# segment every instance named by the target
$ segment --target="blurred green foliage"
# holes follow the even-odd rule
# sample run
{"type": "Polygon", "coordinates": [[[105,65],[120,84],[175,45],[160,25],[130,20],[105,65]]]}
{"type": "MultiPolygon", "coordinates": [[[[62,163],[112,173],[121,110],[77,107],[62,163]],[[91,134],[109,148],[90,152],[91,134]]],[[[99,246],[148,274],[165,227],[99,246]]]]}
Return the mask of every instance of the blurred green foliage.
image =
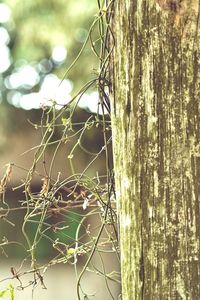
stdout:
{"type": "MultiPolygon", "coordinates": [[[[8,24],[8,28],[10,27],[13,37],[12,54],[15,63],[20,60],[25,60],[30,63],[34,61],[40,61],[41,59],[51,57],[53,48],[59,45],[65,46],[67,50],[68,54],[66,62],[54,71],[62,77],[67,67],[76,57],[85,40],[88,33],[88,30],[94,18],[95,13],[97,9],[96,1],[84,0],[80,1],[68,0],[51,0],[47,1],[39,0],[6,0],[5,2],[11,7],[13,22],[12,21],[8,24]]],[[[72,80],[75,82],[78,81],[79,85],[86,79],[97,65],[97,60],[90,50],[90,46],[88,46],[85,51],[79,65],[79,71],[73,72],[72,80]],[[89,58],[90,63],[87,62],[89,58]]]]}
{"type": "Polygon", "coordinates": [[[70,0],[66,1],[60,0],[51,0],[47,1],[37,0],[33,1],[29,0],[27,1],[19,0],[6,0],[5,2],[12,8],[12,14],[17,30],[17,35],[19,39],[18,45],[18,53],[17,51],[18,58],[26,57],[28,59],[37,59],[42,58],[45,54],[45,49],[47,55],[50,54],[51,49],[58,44],[64,44],[68,47],[73,46],[74,42],[80,41],[80,37],[78,37],[78,29],[83,28],[86,30],[88,26],[93,18],[93,14],[96,6],[95,1],[84,0],[80,1],[74,1],[70,0]],[[21,52],[21,54],[19,50],[25,50],[21,52]],[[27,52],[28,49],[31,52],[27,52]],[[36,51],[36,53],[32,52],[36,51]]]}
{"type": "MultiPolygon", "coordinates": [[[[9,35],[9,42],[7,45],[10,54],[10,67],[5,71],[0,74],[0,87],[1,85],[0,100],[1,106],[0,117],[3,131],[5,132],[10,129],[13,130],[14,122],[18,123],[17,118],[15,121],[15,109],[7,104],[12,104],[16,107],[22,107],[19,105],[15,105],[17,99],[22,96],[40,91],[41,87],[44,82],[45,78],[48,74],[55,74],[60,80],[63,79],[65,72],[74,60],[85,42],[90,27],[97,11],[97,5],[96,1],[84,0],[79,1],[69,0],[5,0],[0,3],[7,4],[11,11],[10,19],[4,23],[0,23],[0,29],[5,28],[9,35]],[[25,83],[18,86],[11,86],[11,76],[18,74],[22,68],[29,66],[38,73],[39,79],[33,84],[29,86],[25,83]],[[63,61],[57,62],[53,60],[52,55],[53,49],[58,46],[64,47],[67,52],[67,56],[63,61]]],[[[80,88],[88,81],[95,76],[98,66],[98,60],[92,52],[90,43],[87,43],[83,53],[77,63],[68,74],[66,79],[69,79],[73,86],[71,96],[75,95],[80,88]]],[[[34,114],[38,120],[42,116],[36,109],[35,111],[27,113],[25,119],[30,119],[29,115],[31,114],[31,120],[34,114]]],[[[97,33],[95,29],[93,35],[94,40],[97,33]]],[[[24,78],[29,77],[25,73],[24,78]]]]}

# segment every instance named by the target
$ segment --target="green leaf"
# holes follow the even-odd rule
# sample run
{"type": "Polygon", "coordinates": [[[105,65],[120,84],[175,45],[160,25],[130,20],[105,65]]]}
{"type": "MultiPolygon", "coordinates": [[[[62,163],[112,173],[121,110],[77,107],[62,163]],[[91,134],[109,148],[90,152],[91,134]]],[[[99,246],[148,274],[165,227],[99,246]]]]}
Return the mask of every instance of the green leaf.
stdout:
{"type": "Polygon", "coordinates": [[[71,255],[75,254],[76,250],[77,249],[71,248],[70,247],[67,251],[68,256],[69,255],[71,255]]]}
{"type": "Polygon", "coordinates": [[[2,297],[7,293],[7,289],[0,292],[0,298],[4,298],[2,297]]]}
{"type": "Polygon", "coordinates": [[[9,285],[10,296],[10,300],[14,300],[14,286],[13,288],[12,284],[9,285]]]}
{"type": "Polygon", "coordinates": [[[63,117],[62,120],[62,125],[65,126],[67,125],[68,121],[67,119],[63,117]]]}

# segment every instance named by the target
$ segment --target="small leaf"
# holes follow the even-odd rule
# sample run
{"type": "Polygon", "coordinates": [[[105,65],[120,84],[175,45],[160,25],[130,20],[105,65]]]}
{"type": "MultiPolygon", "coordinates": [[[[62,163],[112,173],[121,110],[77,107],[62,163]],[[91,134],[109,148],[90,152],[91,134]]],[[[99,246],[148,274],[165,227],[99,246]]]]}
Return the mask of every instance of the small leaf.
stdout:
{"type": "Polygon", "coordinates": [[[68,125],[66,124],[68,123],[66,118],[62,118],[61,121],[62,119],[62,125],[64,126],[68,125]]]}
{"type": "Polygon", "coordinates": [[[7,290],[4,290],[0,292],[0,298],[2,298],[7,292],[7,290]]]}
{"type": "Polygon", "coordinates": [[[68,256],[69,255],[73,255],[76,251],[77,250],[73,248],[69,248],[67,251],[68,256]]]}
{"type": "Polygon", "coordinates": [[[14,300],[14,288],[10,283],[9,287],[10,295],[10,300],[14,300]]]}

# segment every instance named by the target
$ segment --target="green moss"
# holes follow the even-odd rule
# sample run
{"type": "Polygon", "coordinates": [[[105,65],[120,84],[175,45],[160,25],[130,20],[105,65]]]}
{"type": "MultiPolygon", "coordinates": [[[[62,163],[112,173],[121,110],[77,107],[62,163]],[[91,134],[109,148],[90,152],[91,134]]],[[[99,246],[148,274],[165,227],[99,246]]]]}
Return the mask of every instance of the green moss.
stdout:
{"type": "Polygon", "coordinates": [[[199,232],[198,218],[199,206],[198,202],[199,184],[197,180],[197,175],[200,162],[196,156],[192,159],[192,155],[200,138],[198,101],[199,97],[198,87],[200,83],[199,72],[199,52],[193,31],[183,39],[183,28],[174,27],[169,15],[162,12],[154,1],[137,1],[118,1],[115,8],[115,17],[113,30],[115,35],[114,66],[114,77],[115,95],[112,99],[112,118],[115,173],[120,229],[121,262],[123,299],[185,299],[198,299],[200,295],[199,232]],[[190,46],[192,40],[194,48],[190,46]],[[198,262],[194,268],[194,261],[198,262]]]}

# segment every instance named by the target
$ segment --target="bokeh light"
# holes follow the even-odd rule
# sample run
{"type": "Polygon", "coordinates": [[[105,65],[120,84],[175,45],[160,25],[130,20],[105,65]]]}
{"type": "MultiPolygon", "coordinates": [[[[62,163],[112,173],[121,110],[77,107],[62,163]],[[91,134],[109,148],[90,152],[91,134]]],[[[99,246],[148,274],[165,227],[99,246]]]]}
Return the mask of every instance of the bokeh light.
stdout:
{"type": "Polygon", "coordinates": [[[55,63],[63,63],[65,61],[67,54],[67,49],[63,46],[57,46],[53,48],[52,54],[52,58],[55,63]]]}
{"type": "Polygon", "coordinates": [[[9,6],[4,3],[0,3],[0,23],[5,23],[9,21],[11,14],[11,10],[10,10],[9,6]]]}
{"type": "Polygon", "coordinates": [[[2,73],[6,71],[10,66],[11,64],[11,60],[10,49],[5,45],[0,45],[0,73],[2,73]]]}

